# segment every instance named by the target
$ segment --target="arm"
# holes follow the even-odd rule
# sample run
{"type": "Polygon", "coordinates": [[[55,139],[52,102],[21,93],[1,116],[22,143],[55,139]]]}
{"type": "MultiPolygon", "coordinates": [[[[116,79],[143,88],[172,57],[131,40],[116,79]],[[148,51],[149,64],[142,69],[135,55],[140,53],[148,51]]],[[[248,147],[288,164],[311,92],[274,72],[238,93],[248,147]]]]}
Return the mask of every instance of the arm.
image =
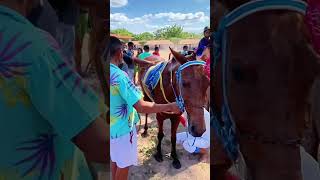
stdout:
{"type": "Polygon", "coordinates": [[[140,113],[156,113],[170,111],[179,115],[180,111],[176,103],[164,104],[157,104],[153,102],[148,102],[141,99],[135,105],[134,103],[134,108],[140,113]]]}
{"type": "Polygon", "coordinates": [[[152,65],[156,64],[156,61],[141,60],[141,59],[133,57],[132,59],[134,63],[140,66],[152,65]]]}
{"type": "MultiPolygon", "coordinates": [[[[85,93],[81,90],[86,87],[85,84],[77,74],[72,71],[72,67],[66,66],[60,71],[53,72],[60,64],[65,63],[59,51],[50,47],[46,47],[40,54],[34,57],[37,63],[32,65],[29,70],[30,74],[30,78],[27,79],[28,83],[26,90],[34,107],[52,127],[59,137],[67,141],[71,141],[82,150],[87,157],[87,159],[96,162],[106,163],[109,157],[107,145],[107,132],[108,132],[106,116],[103,117],[105,118],[99,117],[107,112],[107,108],[104,104],[101,97],[97,96],[89,87],[85,93]],[[72,72],[70,76],[74,78],[63,79],[64,72],[72,72]],[[75,78],[78,78],[80,82],[78,87],[74,89],[75,78]],[[57,82],[61,82],[60,86],[55,85],[57,82]],[[46,101],[42,100],[46,97],[46,101]]],[[[54,39],[51,39],[53,41],[47,44],[54,44],[54,39]]],[[[49,35],[47,39],[51,38],[49,35]]]]}
{"type": "Polygon", "coordinates": [[[82,131],[72,139],[73,143],[75,143],[80,150],[84,153],[87,159],[87,160],[98,163],[108,163],[109,157],[108,139],[107,134],[108,130],[107,123],[103,118],[99,117],[94,121],[85,129],[82,131]]]}

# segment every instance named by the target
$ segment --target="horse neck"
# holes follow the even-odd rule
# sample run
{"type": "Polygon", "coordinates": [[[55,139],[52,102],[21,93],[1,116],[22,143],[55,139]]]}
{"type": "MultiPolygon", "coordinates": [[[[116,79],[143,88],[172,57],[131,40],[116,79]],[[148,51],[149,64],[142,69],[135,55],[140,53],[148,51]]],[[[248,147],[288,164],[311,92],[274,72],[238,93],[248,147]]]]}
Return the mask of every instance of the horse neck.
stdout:
{"type": "Polygon", "coordinates": [[[176,72],[178,69],[180,65],[179,63],[175,61],[176,62],[170,61],[167,65],[162,74],[164,90],[166,94],[167,98],[170,102],[174,102],[175,100],[175,92],[178,97],[178,91],[179,89],[178,84],[176,78],[176,72]],[[171,82],[171,75],[172,77],[172,85],[171,82]],[[174,87],[174,92],[173,90],[174,87]]]}

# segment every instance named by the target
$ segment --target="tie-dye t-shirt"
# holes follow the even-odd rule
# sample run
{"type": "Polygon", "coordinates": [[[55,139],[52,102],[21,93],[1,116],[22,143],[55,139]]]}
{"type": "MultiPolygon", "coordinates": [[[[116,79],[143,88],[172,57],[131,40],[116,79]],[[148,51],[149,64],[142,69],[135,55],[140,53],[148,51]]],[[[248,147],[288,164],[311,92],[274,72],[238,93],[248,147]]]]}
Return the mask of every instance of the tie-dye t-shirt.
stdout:
{"type": "Polygon", "coordinates": [[[0,112],[1,116],[0,121],[0,180],[33,180],[38,179],[50,180],[67,179],[88,180],[92,178],[83,154],[70,140],[83,130],[107,109],[101,100],[68,65],[62,57],[59,47],[49,34],[36,28],[24,17],[15,11],[0,5],[0,112]]]}
{"type": "Polygon", "coordinates": [[[138,122],[139,118],[137,113],[133,106],[135,104],[141,99],[143,98],[141,91],[137,89],[137,88],[130,79],[127,74],[114,64],[110,64],[110,135],[112,139],[120,137],[129,133],[136,124],[138,122]]]}

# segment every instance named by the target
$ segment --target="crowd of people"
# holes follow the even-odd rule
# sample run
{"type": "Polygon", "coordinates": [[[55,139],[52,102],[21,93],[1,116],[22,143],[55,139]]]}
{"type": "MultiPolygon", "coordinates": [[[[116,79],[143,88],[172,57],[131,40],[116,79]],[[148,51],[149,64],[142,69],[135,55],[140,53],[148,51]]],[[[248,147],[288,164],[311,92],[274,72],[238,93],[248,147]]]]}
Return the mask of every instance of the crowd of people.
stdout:
{"type": "MultiPolygon", "coordinates": [[[[133,59],[136,58],[143,60],[151,56],[156,56],[161,57],[160,52],[160,47],[156,45],[155,44],[154,50],[151,54],[149,45],[144,45],[143,48],[137,48],[135,44],[131,41],[126,44],[122,42],[124,48],[123,53],[123,57],[124,61],[123,62],[119,64],[120,70],[121,69],[127,73],[131,80],[133,80],[137,85],[138,67],[133,63],[133,59]]],[[[180,53],[185,56],[192,55],[192,53],[196,53],[197,59],[203,60],[207,62],[206,69],[206,71],[209,75],[210,71],[210,48],[211,46],[210,41],[211,43],[210,38],[212,34],[210,29],[209,27],[205,27],[203,32],[204,36],[200,41],[197,48],[191,49],[190,51],[188,46],[184,45],[181,52],[180,53]]]]}

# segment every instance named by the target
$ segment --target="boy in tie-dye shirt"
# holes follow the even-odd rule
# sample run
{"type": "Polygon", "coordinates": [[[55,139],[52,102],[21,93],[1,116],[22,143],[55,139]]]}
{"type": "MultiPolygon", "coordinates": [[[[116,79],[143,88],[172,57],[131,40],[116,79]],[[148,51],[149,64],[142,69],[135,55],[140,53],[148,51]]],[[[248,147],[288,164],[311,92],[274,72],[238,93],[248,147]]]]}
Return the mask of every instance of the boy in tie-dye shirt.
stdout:
{"type": "Polygon", "coordinates": [[[181,113],[176,103],[164,104],[156,104],[152,102],[146,102],[142,100],[143,96],[139,89],[135,86],[126,73],[121,70],[118,66],[123,62],[123,47],[121,41],[115,37],[110,37],[110,54],[111,58],[110,69],[110,153],[112,164],[112,175],[113,179],[127,179],[128,175],[129,167],[133,165],[137,165],[137,134],[135,126],[138,121],[138,116],[137,111],[141,113],[154,113],[170,111],[177,113],[181,113]]]}

